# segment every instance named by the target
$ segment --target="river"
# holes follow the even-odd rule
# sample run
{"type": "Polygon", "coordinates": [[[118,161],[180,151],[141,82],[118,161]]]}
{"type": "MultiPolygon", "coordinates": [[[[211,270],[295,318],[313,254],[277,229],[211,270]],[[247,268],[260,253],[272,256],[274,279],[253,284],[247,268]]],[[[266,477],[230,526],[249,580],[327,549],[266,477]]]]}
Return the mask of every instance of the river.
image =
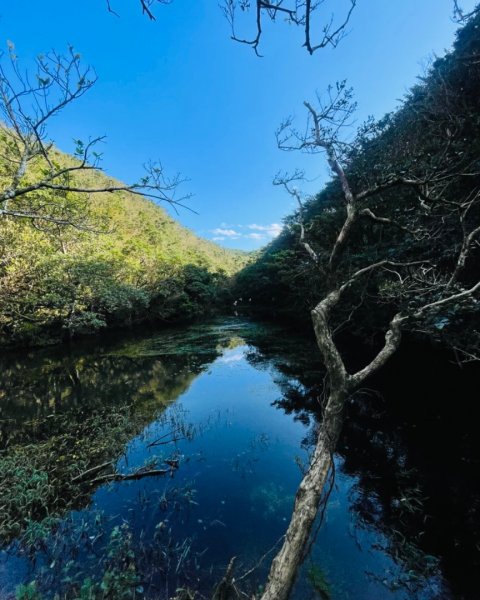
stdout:
{"type": "MultiPolygon", "coordinates": [[[[0,557],[0,597],[55,598],[171,598],[179,588],[206,593],[221,579],[231,558],[235,556],[237,587],[251,594],[261,590],[269,565],[289,521],[295,491],[315,440],[324,374],[314,342],[283,328],[234,317],[156,331],[112,334],[63,347],[11,354],[3,359],[0,397],[1,439],[0,472],[7,497],[18,473],[28,479],[26,492],[19,486],[16,499],[1,507],[4,539],[0,557]],[[40,462],[34,473],[21,470],[21,461],[45,456],[45,475],[40,462]],[[102,474],[140,475],[136,480],[101,481],[102,474]],[[27,496],[38,491],[45,496],[45,506],[34,506],[27,496]],[[17,586],[35,581],[36,596],[29,596],[17,586]],[[85,485],[91,468],[99,480],[85,485]],[[77,494],[73,493],[75,477],[83,481],[77,494]],[[141,476],[148,470],[160,470],[164,474],[141,476]],[[112,462],[103,470],[96,465],[112,462]]],[[[475,566],[439,540],[431,541],[445,516],[424,482],[425,460],[407,446],[412,425],[404,414],[385,417],[384,398],[370,390],[351,403],[344,438],[335,460],[335,475],[328,501],[293,595],[294,600],[320,598],[361,600],[471,598],[468,577],[475,566]]],[[[458,544],[474,543],[465,537],[458,544]]]]}

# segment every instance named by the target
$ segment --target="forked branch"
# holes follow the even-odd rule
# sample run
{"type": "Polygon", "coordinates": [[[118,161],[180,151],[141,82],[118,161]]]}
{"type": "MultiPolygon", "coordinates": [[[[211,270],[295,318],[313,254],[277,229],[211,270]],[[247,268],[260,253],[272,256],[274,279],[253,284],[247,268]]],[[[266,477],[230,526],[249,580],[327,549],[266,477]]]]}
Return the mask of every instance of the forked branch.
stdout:
{"type": "Polygon", "coordinates": [[[319,27],[320,33],[318,40],[314,42],[313,26],[314,14],[318,12],[322,3],[317,0],[292,0],[288,3],[284,0],[256,0],[252,2],[248,0],[223,0],[222,9],[231,29],[231,38],[235,41],[250,46],[259,57],[259,47],[263,33],[265,19],[274,22],[281,16],[287,23],[303,28],[304,34],[304,46],[310,54],[328,46],[336,47],[346,33],[348,24],[356,5],[357,0],[348,0],[346,13],[338,20],[332,15],[319,27]],[[254,33],[250,36],[245,37],[237,33],[238,12],[247,14],[251,9],[254,13],[254,33]]]}

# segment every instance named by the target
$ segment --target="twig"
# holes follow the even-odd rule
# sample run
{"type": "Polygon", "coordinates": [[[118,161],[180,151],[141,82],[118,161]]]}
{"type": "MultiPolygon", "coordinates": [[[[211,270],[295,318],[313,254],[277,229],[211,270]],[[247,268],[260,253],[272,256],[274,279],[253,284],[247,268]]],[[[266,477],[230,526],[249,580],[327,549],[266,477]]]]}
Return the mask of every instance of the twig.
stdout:
{"type": "Polygon", "coordinates": [[[88,469],[72,479],[72,483],[74,483],[79,482],[84,480],[89,476],[97,473],[102,470],[108,466],[112,466],[112,461],[110,461],[93,467],[89,469],[88,469]]]}

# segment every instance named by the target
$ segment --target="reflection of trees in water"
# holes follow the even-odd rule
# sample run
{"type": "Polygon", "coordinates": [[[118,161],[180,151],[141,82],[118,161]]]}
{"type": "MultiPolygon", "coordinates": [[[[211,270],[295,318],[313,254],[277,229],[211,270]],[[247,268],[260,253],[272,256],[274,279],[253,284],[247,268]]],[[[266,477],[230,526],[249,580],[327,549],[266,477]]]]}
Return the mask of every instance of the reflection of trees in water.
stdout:
{"type": "MultiPolygon", "coordinates": [[[[181,393],[185,392],[198,374],[217,357],[218,351],[211,341],[201,351],[194,354],[178,346],[179,339],[176,335],[176,350],[171,348],[169,353],[156,351],[153,337],[149,349],[148,339],[86,350],[81,346],[19,357],[12,356],[3,363],[2,373],[4,382],[1,415],[0,493],[2,500],[0,515],[0,539],[4,543],[19,535],[26,535],[47,517],[56,517],[71,509],[85,506],[99,483],[121,477],[137,477],[137,473],[117,473],[114,466],[125,450],[126,443],[140,433],[145,426],[155,420],[160,427],[164,425],[161,414],[181,393]]],[[[178,461],[161,461],[148,467],[149,472],[168,471],[178,466],[178,461]]],[[[172,421],[172,427],[178,429],[178,425],[172,421]]]]}
{"type": "MultiPolygon", "coordinates": [[[[476,579],[480,563],[478,548],[480,544],[480,501],[478,464],[480,460],[480,445],[474,421],[468,411],[468,401],[478,375],[478,367],[471,365],[459,369],[444,355],[429,348],[406,344],[403,350],[370,385],[379,392],[369,390],[356,396],[348,406],[339,452],[343,460],[342,471],[359,479],[351,501],[359,527],[373,528],[386,539],[386,550],[412,573],[404,582],[412,592],[434,571],[439,557],[442,572],[452,583],[460,598],[476,598],[476,579]],[[466,410],[451,411],[451,399],[456,397],[466,410]],[[409,375],[398,378],[399,371],[409,375]]],[[[303,366],[274,353],[273,359],[276,367],[286,376],[281,384],[283,396],[276,405],[307,423],[314,414],[318,418],[321,387],[313,384],[308,372],[304,375],[303,366]]],[[[267,365],[270,359],[268,347],[264,346],[253,358],[256,363],[261,362],[267,365]]],[[[306,444],[314,442],[315,430],[313,426],[305,440],[306,444]]]]}
{"type": "Polygon", "coordinates": [[[402,552],[408,563],[419,562],[411,546],[412,542],[427,554],[440,557],[443,574],[450,580],[458,597],[477,598],[477,577],[480,561],[478,550],[480,542],[480,502],[478,464],[480,457],[480,444],[468,411],[469,389],[478,377],[478,367],[458,369],[444,357],[427,348],[410,347],[390,365],[379,380],[371,383],[381,389],[385,400],[373,396],[351,404],[351,415],[345,429],[343,446],[340,450],[345,459],[345,470],[360,477],[355,507],[361,520],[368,522],[390,536],[392,552],[402,552]],[[392,373],[405,366],[408,357],[408,377],[391,377],[392,373]],[[452,398],[456,398],[459,405],[465,409],[452,411],[452,398]]]}
{"type": "MultiPolygon", "coordinates": [[[[224,348],[231,349],[245,343],[243,338],[229,331],[194,327],[181,334],[164,335],[86,351],[75,347],[69,352],[55,352],[12,359],[3,372],[7,380],[3,415],[11,418],[11,428],[3,430],[6,451],[3,455],[5,472],[15,471],[19,462],[31,464],[35,476],[53,474],[38,503],[19,506],[12,499],[1,519],[6,541],[22,533],[20,539],[32,556],[56,565],[45,582],[40,578],[39,583],[47,590],[53,582],[52,577],[62,578],[67,555],[82,556],[93,549],[76,547],[75,539],[83,539],[87,545],[98,539],[97,522],[78,524],[73,516],[51,524],[42,519],[46,514],[63,515],[71,508],[80,508],[87,505],[96,486],[86,486],[85,478],[77,473],[97,473],[96,466],[115,464],[124,451],[126,442],[141,431],[144,426],[154,420],[160,436],[155,451],[165,454],[164,443],[172,438],[196,436],[198,427],[185,429],[184,417],[175,407],[159,416],[162,410],[188,388],[197,375],[209,365],[224,348]],[[9,527],[14,516],[21,522],[18,531],[9,527]],[[123,429],[117,418],[126,409],[123,429]],[[39,401],[31,402],[32,391],[39,401]],[[61,506],[57,507],[56,498],[61,499],[61,506]]],[[[195,552],[190,547],[188,539],[174,540],[168,511],[178,512],[180,506],[195,504],[191,490],[171,490],[143,499],[133,507],[135,512],[153,512],[157,506],[165,513],[165,519],[152,531],[141,530],[141,538],[134,541],[139,571],[151,569],[153,564],[158,565],[158,578],[171,571],[177,583],[189,570],[198,575],[195,552]],[[146,542],[148,535],[161,536],[163,547],[158,549],[161,556],[151,556],[152,548],[146,542]]],[[[126,463],[120,470],[129,469],[126,463]]]]}
{"type": "Polygon", "coordinates": [[[23,430],[32,428],[33,422],[44,419],[51,415],[81,410],[88,412],[97,408],[113,407],[127,403],[150,415],[168,405],[187,389],[199,373],[219,355],[214,345],[202,353],[177,352],[164,355],[159,351],[142,354],[145,350],[145,339],[137,343],[131,342],[126,344],[95,348],[86,353],[83,346],[71,349],[65,348],[50,353],[42,352],[25,356],[11,356],[4,360],[0,366],[2,382],[0,413],[0,443],[5,446],[21,436],[23,430]]]}

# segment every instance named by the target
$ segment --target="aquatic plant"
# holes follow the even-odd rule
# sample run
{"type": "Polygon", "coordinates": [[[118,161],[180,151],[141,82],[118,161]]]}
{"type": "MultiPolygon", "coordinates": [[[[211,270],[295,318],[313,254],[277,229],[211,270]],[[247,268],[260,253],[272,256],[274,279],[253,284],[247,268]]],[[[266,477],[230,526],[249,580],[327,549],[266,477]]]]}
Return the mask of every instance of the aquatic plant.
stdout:
{"type": "Polygon", "coordinates": [[[270,481],[253,489],[250,495],[251,500],[253,505],[259,505],[260,507],[256,506],[254,510],[262,510],[263,518],[278,518],[288,513],[293,502],[293,496],[286,494],[282,486],[270,481]]]}
{"type": "Polygon", "coordinates": [[[21,585],[17,588],[15,596],[16,600],[42,600],[42,595],[38,592],[36,583],[35,581],[24,585],[21,585]]]}
{"type": "Polygon", "coordinates": [[[65,415],[53,415],[47,418],[51,434],[35,443],[27,436],[28,444],[17,443],[6,449],[0,456],[0,495],[2,499],[0,510],[0,542],[5,543],[23,533],[22,542],[28,547],[36,544],[45,532],[45,528],[53,526],[55,521],[52,517],[58,516],[68,509],[86,502],[95,479],[83,476],[87,474],[96,475],[114,464],[122,452],[125,444],[142,426],[145,417],[134,413],[131,406],[122,406],[113,411],[107,409],[99,410],[88,416],[79,411],[65,415]],[[41,526],[33,523],[44,522],[41,526]]]}
{"type": "MultiPolygon", "coordinates": [[[[71,569],[76,567],[74,561],[69,561],[64,568],[63,589],[52,593],[55,600],[108,600],[120,600],[141,599],[143,595],[143,588],[140,584],[140,578],[137,573],[134,552],[132,548],[132,535],[127,525],[115,526],[111,533],[100,573],[96,576],[90,576],[78,581],[78,572],[73,576],[68,575],[71,569]]],[[[44,596],[39,589],[40,585],[38,580],[18,586],[16,593],[16,600],[43,600],[44,596]]]]}
{"type": "Polygon", "coordinates": [[[315,592],[322,600],[330,600],[332,592],[331,587],[327,579],[327,577],[323,569],[317,564],[312,564],[307,571],[307,578],[315,592]]]}

